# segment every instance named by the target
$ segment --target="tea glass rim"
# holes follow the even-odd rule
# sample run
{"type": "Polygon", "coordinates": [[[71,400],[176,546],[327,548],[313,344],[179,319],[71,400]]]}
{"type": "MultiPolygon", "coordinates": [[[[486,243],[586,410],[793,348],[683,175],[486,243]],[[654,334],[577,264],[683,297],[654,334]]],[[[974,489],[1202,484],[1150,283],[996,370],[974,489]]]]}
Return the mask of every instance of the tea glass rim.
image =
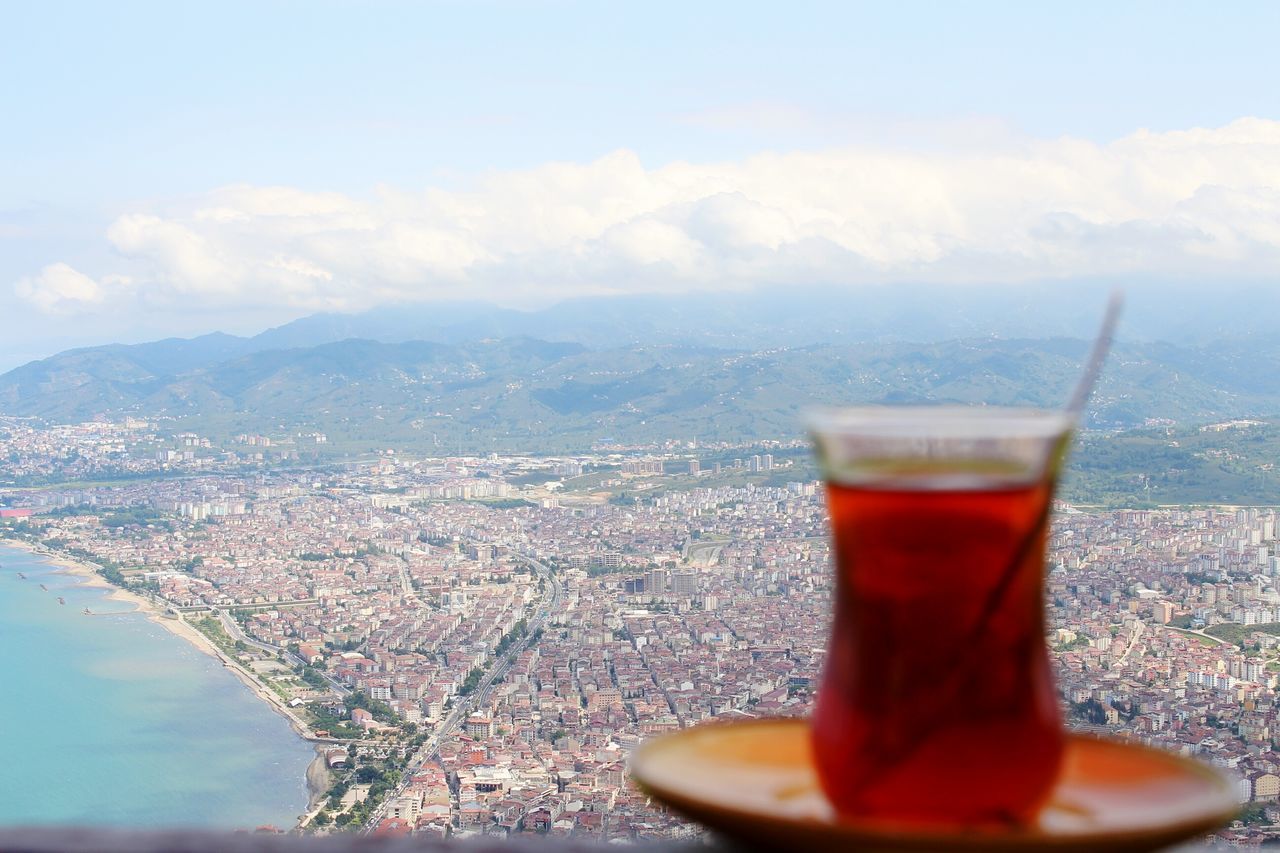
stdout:
{"type": "Polygon", "coordinates": [[[1075,428],[1077,419],[1068,411],[1027,407],[944,404],[871,404],[865,405],[810,407],[803,414],[809,432],[816,437],[865,437],[875,439],[920,439],[968,441],[987,439],[1053,439],[1075,428]]]}
{"type": "Polygon", "coordinates": [[[832,407],[810,410],[807,418],[823,479],[828,482],[888,488],[985,490],[1057,478],[1069,436],[1077,423],[1073,414],[1060,410],[990,406],[904,405],[832,407]]]}

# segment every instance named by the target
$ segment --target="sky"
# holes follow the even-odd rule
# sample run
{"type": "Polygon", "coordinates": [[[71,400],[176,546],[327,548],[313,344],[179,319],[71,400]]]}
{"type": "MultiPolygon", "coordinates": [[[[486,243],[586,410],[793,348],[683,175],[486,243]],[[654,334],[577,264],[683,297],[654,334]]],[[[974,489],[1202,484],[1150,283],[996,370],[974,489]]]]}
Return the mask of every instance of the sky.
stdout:
{"type": "Polygon", "coordinates": [[[0,2],[0,370],[73,346],[222,331],[246,334],[317,311],[353,311],[406,300],[475,299],[528,308],[579,295],[903,282],[982,283],[1139,276],[1184,280],[1271,282],[1280,272],[1280,56],[1274,49],[1280,7],[1272,3],[972,3],[523,2],[70,3],[0,2]]]}

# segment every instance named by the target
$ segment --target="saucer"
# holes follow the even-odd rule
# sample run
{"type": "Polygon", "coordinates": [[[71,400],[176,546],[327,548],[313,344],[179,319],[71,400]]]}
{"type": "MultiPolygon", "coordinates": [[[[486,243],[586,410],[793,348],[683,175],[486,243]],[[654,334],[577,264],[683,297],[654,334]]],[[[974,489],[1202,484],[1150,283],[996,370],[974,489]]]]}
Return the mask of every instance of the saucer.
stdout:
{"type": "Polygon", "coordinates": [[[1150,851],[1214,830],[1236,816],[1240,806],[1233,779],[1214,767],[1153,748],[1069,734],[1062,772],[1048,803],[1033,826],[1006,830],[929,829],[914,825],[836,818],[817,781],[811,762],[808,721],[795,719],[764,719],[741,722],[704,724],[650,740],[635,751],[631,764],[632,775],[643,789],[678,812],[747,845],[771,849],[919,851],[929,850],[1068,851],[1150,851]]]}

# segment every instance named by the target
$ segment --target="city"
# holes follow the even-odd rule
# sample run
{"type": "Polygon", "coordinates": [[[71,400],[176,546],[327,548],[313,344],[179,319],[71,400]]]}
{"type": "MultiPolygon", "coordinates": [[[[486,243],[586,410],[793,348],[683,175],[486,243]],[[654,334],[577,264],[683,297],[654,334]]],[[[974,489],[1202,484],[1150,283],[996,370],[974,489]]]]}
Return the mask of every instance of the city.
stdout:
{"type": "MultiPolygon", "coordinates": [[[[317,747],[311,808],[299,820],[299,832],[358,831],[448,837],[534,833],[602,840],[692,837],[700,831],[657,807],[628,781],[627,755],[645,736],[718,718],[808,714],[826,643],[832,583],[822,487],[796,463],[796,442],[720,449],[673,441],[661,448],[600,450],[577,456],[401,456],[390,450],[360,462],[291,467],[297,458],[231,458],[194,433],[166,434],[150,422],[57,427],[10,424],[0,445],[8,476],[28,474],[56,445],[68,479],[104,461],[137,477],[0,490],[0,534],[90,567],[144,599],[159,622],[182,623],[317,747]]],[[[1193,754],[1233,770],[1249,807],[1228,839],[1260,841],[1280,818],[1280,724],[1272,691],[1280,674],[1280,519],[1274,509],[1218,507],[1101,511],[1059,503],[1051,536],[1047,586],[1050,636],[1066,718],[1076,727],[1193,754]]]]}

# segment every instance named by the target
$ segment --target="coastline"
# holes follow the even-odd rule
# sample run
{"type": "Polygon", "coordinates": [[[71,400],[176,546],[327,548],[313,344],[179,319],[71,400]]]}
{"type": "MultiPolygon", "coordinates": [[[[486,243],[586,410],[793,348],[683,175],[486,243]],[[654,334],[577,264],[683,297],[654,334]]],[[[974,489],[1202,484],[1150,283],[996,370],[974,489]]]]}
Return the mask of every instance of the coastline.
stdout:
{"type": "Polygon", "coordinates": [[[302,830],[309,825],[319,811],[323,809],[328,801],[325,795],[332,783],[333,775],[329,768],[324,752],[327,745],[316,742],[314,757],[306,768],[306,781],[309,795],[305,813],[300,815],[295,825],[295,830],[302,830]]]}
{"type": "Polygon", "coordinates": [[[171,634],[184,640],[197,650],[216,659],[260,700],[286,720],[296,736],[315,745],[316,755],[306,770],[305,779],[308,793],[307,820],[329,786],[329,773],[322,750],[324,743],[305,722],[298,717],[278,695],[265,686],[244,666],[227,655],[213,641],[187,622],[182,615],[169,612],[150,598],[120,587],[108,581],[90,564],[41,545],[15,539],[1,539],[0,543],[24,550],[43,559],[57,568],[58,573],[75,576],[84,586],[106,590],[105,598],[110,601],[133,604],[136,611],[171,634]]]}
{"type": "Polygon", "coordinates": [[[317,743],[315,750],[317,754],[307,767],[306,778],[309,792],[308,811],[308,818],[318,810],[320,805],[325,799],[325,793],[332,784],[332,774],[329,769],[323,746],[317,743]]]}
{"type": "Polygon", "coordinates": [[[21,549],[42,558],[59,569],[59,573],[74,576],[81,579],[83,585],[109,591],[104,597],[108,600],[134,604],[138,610],[151,614],[158,614],[159,610],[153,602],[142,596],[114,585],[101,576],[93,567],[44,546],[17,539],[0,539],[0,544],[21,549]]]}

